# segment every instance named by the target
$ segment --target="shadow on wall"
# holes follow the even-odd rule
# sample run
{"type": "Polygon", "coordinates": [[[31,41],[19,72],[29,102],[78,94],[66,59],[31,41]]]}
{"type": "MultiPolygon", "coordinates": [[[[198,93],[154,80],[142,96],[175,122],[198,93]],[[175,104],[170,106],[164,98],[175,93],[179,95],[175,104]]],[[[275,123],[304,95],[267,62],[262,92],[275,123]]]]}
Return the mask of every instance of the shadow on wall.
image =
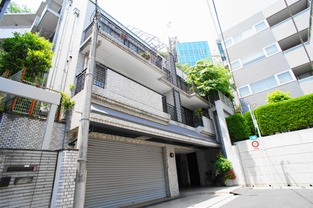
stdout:
{"type": "Polygon", "coordinates": [[[282,169],[285,179],[287,186],[294,186],[292,185],[298,186],[298,184],[296,182],[291,176],[288,172],[288,163],[290,166],[290,162],[288,160],[286,165],[285,163],[283,160],[280,162],[282,169]]]}

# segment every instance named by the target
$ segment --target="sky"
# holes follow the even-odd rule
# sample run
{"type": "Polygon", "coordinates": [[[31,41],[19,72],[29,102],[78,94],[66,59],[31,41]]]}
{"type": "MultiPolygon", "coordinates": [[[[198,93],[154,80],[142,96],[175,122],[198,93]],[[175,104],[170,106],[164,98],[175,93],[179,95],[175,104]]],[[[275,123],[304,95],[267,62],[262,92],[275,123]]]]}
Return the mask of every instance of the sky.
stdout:
{"type": "MultiPolygon", "coordinates": [[[[169,37],[177,37],[180,42],[203,41],[208,41],[212,54],[218,53],[215,41],[217,38],[217,34],[210,14],[210,10],[207,1],[213,2],[210,0],[159,0],[155,1],[139,0],[97,0],[100,6],[113,17],[126,26],[130,25],[148,33],[158,37],[161,41],[167,44],[169,37]]],[[[229,29],[246,18],[265,8],[278,0],[214,0],[223,31],[229,29]]],[[[26,5],[35,12],[42,0],[11,0],[21,5],[26,5]]]]}

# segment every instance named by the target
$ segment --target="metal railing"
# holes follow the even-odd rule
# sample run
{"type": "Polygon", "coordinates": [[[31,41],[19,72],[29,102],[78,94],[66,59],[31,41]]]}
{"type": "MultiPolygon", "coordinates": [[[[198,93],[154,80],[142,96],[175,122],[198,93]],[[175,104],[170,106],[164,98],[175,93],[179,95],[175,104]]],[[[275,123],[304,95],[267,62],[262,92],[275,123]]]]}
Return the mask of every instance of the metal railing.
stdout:
{"type": "MultiPolygon", "coordinates": [[[[131,32],[127,31],[110,19],[103,14],[101,14],[99,20],[99,32],[109,36],[122,45],[141,56],[166,73],[165,75],[165,79],[187,93],[191,93],[190,88],[183,78],[173,74],[170,70],[163,66],[163,61],[165,58],[157,53],[157,52],[141,39],[131,32]],[[173,80],[177,76],[177,83],[173,80]]],[[[89,38],[92,32],[93,24],[92,22],[84,31],[82,37],[82,42],[89,38]]]]}
{"type": "MultiPolygon", "coordinates": [[[[108,35],[115,40],[131,50],[132,51],[143,57],[159,68],[162,69],[162,59],[163,59],[159,54],[158,56],[157,52],[150,47],[145,44],[144,45],[144,41],[138,41],[139,37],[136,37],[129,32],[128,32],[107,17],[105,15],[101,14],[99,20],[99,32],[103,34],[108,35]]],[[[85,30],[83,34],[83,38],[82,41],[84,41],[91,35],[93,22],[85,30]]]]}
{"type": "MultiPolygon", "coordinates": [[[[94,85],[99,87],[104,88],[105,83],[106,69],[108,69],[104,66],[97,65],[95,70],[94,73],[93,79],[94,85]]],[[[84,89],[85,80],[86,74],[87,69],[84,70],[76,76],[75,90],[74,95],[78,94],[78,93],[84,89]]]]}
{"type": "MultiPolygon", "coordinates": [[[[182,119],[181,123],[193,127],[203,126],[202,116],[196,114],[192,111],[182,106],[181,107],[181,113],[182,119]]],[[[176,107],[170,104],[166,103],[166,107],[164,110],[164,112],[168,113],[170,116],[171,120],[178,122],[180,122],[178,119],[177,115],[177,111],[176,107]]]]}

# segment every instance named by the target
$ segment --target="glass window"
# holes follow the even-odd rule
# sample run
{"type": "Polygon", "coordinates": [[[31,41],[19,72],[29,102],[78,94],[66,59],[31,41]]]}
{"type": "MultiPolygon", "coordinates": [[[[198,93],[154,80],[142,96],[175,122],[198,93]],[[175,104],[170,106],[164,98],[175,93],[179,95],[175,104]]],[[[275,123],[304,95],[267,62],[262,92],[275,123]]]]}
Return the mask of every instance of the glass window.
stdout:
{"type": "Polygon", "coordinates": [[[227,39],[225,42],[226,47],[229,47],[233,45],[232,39],[227,39]]]}
{"type": "Polygon", "coordinates": [[[237,34],[239,35],[233,36],[234,43],[240,42],[243,38],[242,34],[237,34]]]}
{"type": "Polygon", "coordinates": [[[261,31],[267,28],[267,26],[265,22],[263,21],[255,25],[255,28],[257,32],[261,31]]]}
{"type": "Polygon", "coordinates": [[[250,85],[252,92],[255,93],[265,90],[272,88],[276,86],[277,86],[277,82],[274,76],[272,77],[270,77],[266,79],[259,81],[250,85]]]}
{"type": "Polygon", "coordinates": [[[262,52],[260,53],[259,53],[244,59],[242,61],[243,66],[245,66],[249,64],[253,63],[265,58],[265,56],[263,52],[262,52]]]}
{"type": "Polygon", "coordinates": [[[240,97],[241,97],[251,94],[250,90],[248,86],[244,86],[246,87],[239,88],[239,93],[240,97]]]}
{"type": "Polygon", "coordinates": [[[278,52],[279,50],[276,44],[272,44],[274,45],[271,45],[265,48],[265,53],[266,51],[267,56],[269,56],[278,52]]]}
{"type": "Polygon", "coordinates": [[[282,73],[278,75],[277,74],[278,81],[279,79],[280,84],[283,84],[293,80],[292,76],[289,71],[282,73]]]}
{"type": "Polygon", "coordinates": [[[235,70],[242,67],[240,61],[238,60],[235,61],[231,63],[232,70],[235,70]]]}

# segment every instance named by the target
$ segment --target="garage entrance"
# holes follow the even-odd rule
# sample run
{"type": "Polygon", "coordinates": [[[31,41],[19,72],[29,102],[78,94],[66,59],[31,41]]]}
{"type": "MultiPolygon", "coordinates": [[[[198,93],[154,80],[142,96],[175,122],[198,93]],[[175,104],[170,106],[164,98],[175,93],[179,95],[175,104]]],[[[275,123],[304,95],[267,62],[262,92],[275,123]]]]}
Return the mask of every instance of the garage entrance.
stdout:
{"type": "Polygon", "coordinates": [[[89,139],[87,171],[88,169],[86,189],[86,207],[120,207],[140,203],[142,202],[166,197],[166,190],[164,170],[162,148],[158,147],[154,147],[137,144],[120,142],[97,139],[89,139]]]}

